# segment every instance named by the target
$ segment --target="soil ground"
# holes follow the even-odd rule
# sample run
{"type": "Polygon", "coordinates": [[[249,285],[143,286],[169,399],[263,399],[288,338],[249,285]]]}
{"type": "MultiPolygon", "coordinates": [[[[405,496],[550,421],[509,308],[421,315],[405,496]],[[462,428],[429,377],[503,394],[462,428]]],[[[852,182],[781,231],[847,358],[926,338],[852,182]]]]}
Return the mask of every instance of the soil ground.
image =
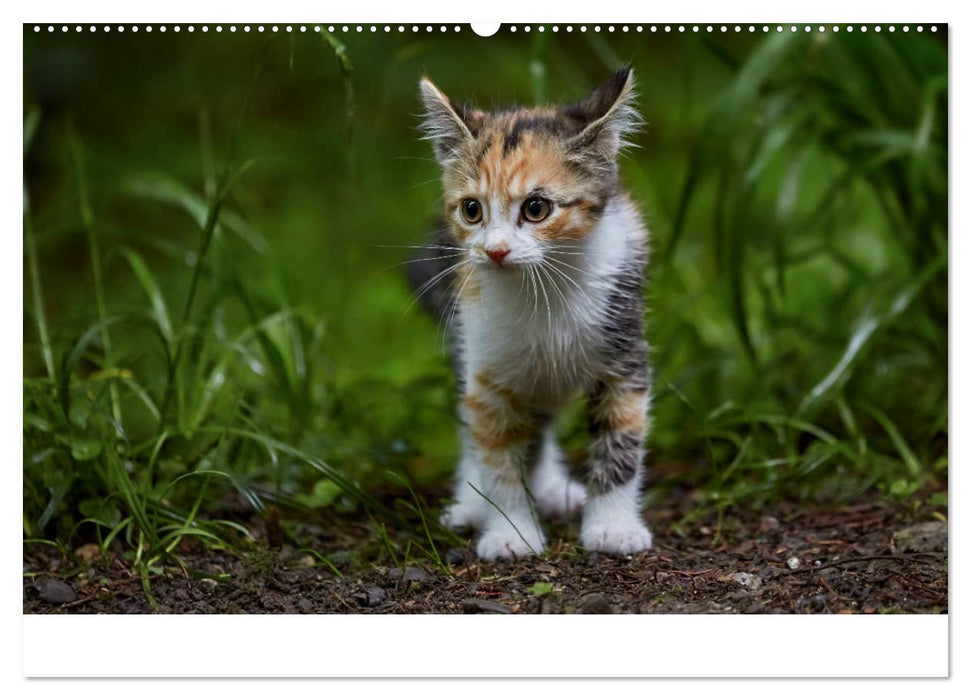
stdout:
{"type": "Polygon", "coordinates": [[[948,609],[948,563],[946,509],[925,504],[915,509],[872,503],[838,507],[779,505],[771,512],[730,512],[685,523],[683,504],[650,513],[648,520],[655,534],[655,549],[623,560],[587,552],[576,546],[577,524],[559,524],[549,529],[550,547],[544,557],[504,563],[477,562],[469,541],[443,553],[439,564],[426,557],[393,563],[376,530],[349,516],[334,516],[327,524],[285,521],[288,540],[301,546],[268,547],[266,523],[254,518],[248,525],[264,543],[238,552],[211,549],[189,540],[177,550],[185,568],[169,567],[151,576],[149,588],[157,607],[144,595],[142,583],[123,557],[88,544],[66,554],[47,546],[28,546],[24,552],[23,609],[25,613],[754,613],[946,613],[948,609]],[[329,565],[312,553],[327,553],[329,565]]]}

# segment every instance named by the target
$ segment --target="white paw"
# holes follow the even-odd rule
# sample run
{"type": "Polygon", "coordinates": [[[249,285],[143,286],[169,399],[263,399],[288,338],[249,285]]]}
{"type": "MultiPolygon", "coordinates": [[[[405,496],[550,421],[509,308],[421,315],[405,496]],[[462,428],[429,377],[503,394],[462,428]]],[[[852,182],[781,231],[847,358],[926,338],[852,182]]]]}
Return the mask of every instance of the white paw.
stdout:
{"type": "Polygon", "coordinates": [[[648,528],[638,521],[596,522],[584,525],[581,530],[581,544],[588,550],[624,556],[651,549],[652,543],[652,536],[648,528]]]}
{"type": "Polygon", "coordinates": [[[494,529],[487,529],[478,540],[476,547],[476,553],[481,560],[492,561],[499,559],[514,559],[541,554],[545,547],[545,539],[540,532],[528,528],[517,533],[511,526],[494,529]]]}
{"type": "Polygon", "coordinates": [[[555,483],[545,484],[536,489],[533,494],[538,508],[543,515],[554,518],[564,518],[581,511],[587,500],[587,491],[583,485],[573,480],[564,479],[555,483]]]}
{"type": "Polygon", "coordinates": [[[485,508],[481,502],[460,501],[445,508],[441,514],[440,521],[443,526],[453,530],[460,530],[470,528],[480,528],[485,518],[486,512],[485,508]]]}

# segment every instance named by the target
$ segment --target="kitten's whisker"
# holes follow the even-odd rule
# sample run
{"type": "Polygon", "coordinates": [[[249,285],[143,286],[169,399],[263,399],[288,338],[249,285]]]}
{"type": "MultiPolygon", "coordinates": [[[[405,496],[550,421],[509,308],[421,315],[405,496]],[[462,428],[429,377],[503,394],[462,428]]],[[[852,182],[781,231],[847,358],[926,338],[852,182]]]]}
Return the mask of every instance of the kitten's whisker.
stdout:
{"type": "Polygon", "coordinates": [[[438,165],[438,163],[435,159],[431,158],[424,157],[402,156],[397,156],[393,158],[396,160],[412,160],[430,162],[438,165]]]}
{"type": "Polygon", "coordinates": [[[450,310],[446,319],[442,330],[443,334],[443,355],[445,352],[445,343],[452,324],[452,320],[459,308],[461,296],[465,288],[471,279],[474,271],[471,268],[466,271],[465,279],[462,284],[454,294],[450,306],[450,310]]]}
{"type": "MultiPolygon", "coordinates": [[[[545,283],[543,282],[544,272],[541,264],[537,266],[537,275],[542,285],[544,297],[546,298],[549,322],[549,333],[551,338],[555,338],[554,326],[554,322],[545,283]]],[[[558,372],[557,361],[561,353],[554,351],[549,354],[549,358],[553,377],[558,377],[558,372]]]]}
{"type": "Polygon", "coordinates": [[[427,292],[450,273],[458,269],[466,264],[470,264],[471,260],[467,258],[451,266],[438,273],[429,280],[424,283],[417,289],[413,299],[402,315],[402,319],[427,292]]]}
{"type": "MultiPolygon", "coordinates": [[[[568,274],[562,270],[558,269],[555,265],[556,261],[552,259],[548,259],[551,265],[549,269],[555,271],[564,279],[575,287],[580,294],[584,297],[591,307],[595,307],[596,306],[586,289],[582,286],[568,274]]],[[[610,316],[613,314],[608,310],[603,310],[600,312],[610,316]]]]}
{"type": "Polygon", "coordinates": [[[417,301],[433,286],[444,277],[459,267],[466,262],[469,262],[468,259],[452,265],[437,273],[431,278],[421,285],[416,291],[413,302],[417,301]]]}
{"type": "Polygon", "coordinates": [[[461,253],[456,253],[452,254],[425,258],[411,259],[392,264],[380,270],[377,274],[381,274],[395,268],[409,264],[427,261],[433,261],[459,257],[463,254],[461,253]]]}
{"type": "MultiPolygon", "coordinates": [[[[540,268],[544,270],[550,282],[554,289],[559,295],[563,303],[563,309],[569,313],[571,310],[569,303],[559,286],[550,273],[550,270],[556,271],[555,269],[546,265],[545,261],[540,263],[540,268]]],[[[572,315],[568,316],[572,319],[572,315]]]]}
{"type": "Polygon", "coordinates": [[[536,287],[534,273],[531,266],[526,266],[526,270],[529,276],[529,290],[534,300],[533,309],[533,313],[530,318],[530,322],[535,320],[538,311],[537,307],[538,301],[538,291],[536,287]]]}
{"type": "Polygon", "coordinates": [[[553,319],[551,307],[545,283],[541,274],[542,268],[541,266],[536,266],[537,278],[540,284],[545,301],[548,313],[548,319],[549,327],[552,331],[553,323],[553,319]]]}
{"type": "Polygon", "coordinates": [[[578,272],[585,276],[587,275],[586,271],[572,265],[561,260],[550,259],[554,261],[569,268],[578,272]]]}
{"type": "Polygon", "coordinates": [[[546,259],[551,265],[550,269],[554,270],[560,274],[565,279],[569,282],[580,292],[586,295],[589,301],[589,296],[584,288],[568,274],[554,265],[558,264],[567,264],[552,258],[546,259]]]}
{"type": "MultiPolygon", "coordinates": [[[[538,272],[547,278],[554,290],[561,298],[563,305],[562,322],[572,321],[573,317],[568,303],[565,297],[543,263],[541,261],[538,267],[538,272]]],[[[551,353],[553,375],[557,376],[557,357],[562,353],[558,352],[551,353]]],[[[570,362],[570,353],[563,353],[568,363],[570,362]]],[[[553,324],[552,315],[551,317],[550,330],[552,336],[553,324]]]]}
{"type": "MultiPolygon", "coordinates": [[[[520,287],[517,296],[522,299],[524,290],[527,279],[528,268],[522,268],[520,276],[520,287]]],[[[517,327],[524,318],[527,306],[523,303],[521,311],[515,323],[517,327]]],[[[528,288],[525,290],[528,295],[528,288]]]]}
{"type": "Polygon", "coordinates": [[[437,250],[449,250],[464,251],[465,248],[454,246],[450,246],[438,244],[425,245],[387,244],[371,244],[371,247],[389,248],[419,249],[436,251],[437,250]]]}
{"type": "Polygon", "coordinates": [[[440,182],[440,178],[434,178],[432,179],[417,183],[407,188],[406,187],[406,191],[412,191],[431,184],[440,182]]]}

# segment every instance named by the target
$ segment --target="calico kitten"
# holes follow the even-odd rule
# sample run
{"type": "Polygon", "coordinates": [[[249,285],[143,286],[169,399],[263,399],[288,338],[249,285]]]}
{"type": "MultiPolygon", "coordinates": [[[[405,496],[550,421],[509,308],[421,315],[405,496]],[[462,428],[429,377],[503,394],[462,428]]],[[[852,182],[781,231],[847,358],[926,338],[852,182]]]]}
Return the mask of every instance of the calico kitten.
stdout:
{"type": "Polygon", "coordinates": [[[514,558],[543,551],[545,540],[536,512],[559,517],[583,509],[581,542],[587,549],[623,555],[649,549],[653,538],[641,518],[639,502],[650,396],[647,345],[642,334],[644,274],[648,233],[633,202],[619,187],[617,155],[640,120],[633,104],[633,72],[624,67],[586,99],[573,105],[488,111],[454,103],[426,78],[419,85],[425,109],[424,127],[442,171],[446,220],[439,236],[437,259],[417,261],[412,276],[420,294],[434,290],[430,304],[449,327],[459,383],[462,451],[453,501],[442,518],[451,528],[474,527],[480,531],[476,549],[482,559],[514,558]],[[586,487],[570,479],[553,435],[553,419],[578,389],[586,393],[591,439],[586,487]]]}

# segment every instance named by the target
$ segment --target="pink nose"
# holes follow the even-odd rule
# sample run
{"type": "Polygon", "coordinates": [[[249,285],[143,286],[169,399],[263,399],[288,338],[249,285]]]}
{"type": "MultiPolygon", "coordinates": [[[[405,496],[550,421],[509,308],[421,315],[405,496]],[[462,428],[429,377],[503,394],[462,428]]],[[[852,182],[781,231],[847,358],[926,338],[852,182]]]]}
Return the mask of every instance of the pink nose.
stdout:
{"type": "Polygon", "coordinates": [[[490,249],[486,249],[486,252],[489,257],[498,264],[501,264],[502,260],[509,254],[510,250],[507,248],[502,247],[500,248],[490,249]]]}

